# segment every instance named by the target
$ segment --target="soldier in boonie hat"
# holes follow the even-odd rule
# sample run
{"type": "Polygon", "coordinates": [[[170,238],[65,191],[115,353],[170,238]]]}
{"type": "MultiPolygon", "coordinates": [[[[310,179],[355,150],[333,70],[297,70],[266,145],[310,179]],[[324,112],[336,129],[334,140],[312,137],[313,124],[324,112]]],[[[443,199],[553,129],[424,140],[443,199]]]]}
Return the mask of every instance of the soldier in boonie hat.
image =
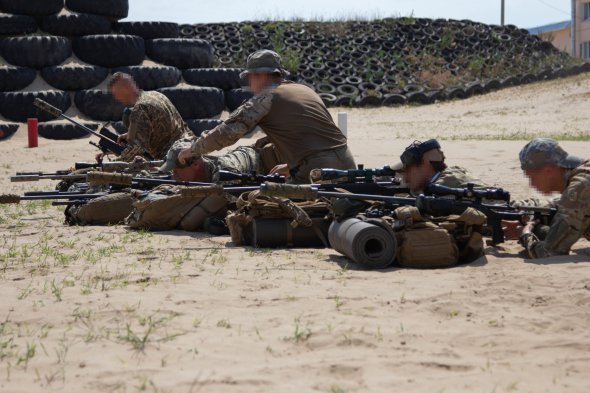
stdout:
{"type": "Polygon", "coordinates": [[[263,49],[265,50],[260,50],[253,53],[248,56],[247,61],[246,69],[240,74],[240,78],[245,78],[250,74],[275,74],[284,77],[289,75],[289,72],[283,69],[280,55],[274,51],[263,49]]]}
{"type": "Polygon", "coordinates": [[[280,162],[270,170],[270,174],[278,174],[287,176],[290,183],[309,183],[309,174],[311,170],[318,168],[351,169],[356,167],[353,155],[348,146],[346,137],[335,123],[321,96],[308,86],[284,79],[289,73],[283,68],[280,55],[267,49],[254,52],[248,57],[246,67],[240,76],[247,78],[249,89],[255,96],[239,105],[224,122],[208,132],[203,133],[193,141],[192,146],[181,151],[177,159],[181,163],[192,157],[202,156],[234,144],[243,136],[259,127],[268,137],[280,162]]]}

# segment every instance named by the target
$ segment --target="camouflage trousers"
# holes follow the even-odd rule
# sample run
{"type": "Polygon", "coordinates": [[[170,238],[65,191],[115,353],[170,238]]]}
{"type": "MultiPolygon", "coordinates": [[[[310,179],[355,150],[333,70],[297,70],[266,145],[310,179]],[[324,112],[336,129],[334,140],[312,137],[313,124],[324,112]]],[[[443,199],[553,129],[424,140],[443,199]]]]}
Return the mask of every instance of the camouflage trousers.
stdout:
{"type": "Polygon", "coordinates": [[[292,184],[307,184],[311,183],[310,176],[310,172],[315,169],[319,169],[328,168],[345,170],[348,169],[356,169],[356,164],[352,153],[348,147],[345,146],[337,149],[319,152],[309,156],[302,160],[296,168],[291,168],[288,182],[292,184]]]}
{"type": "Polygon", "coordinates": [[[258,173],[262,170],[261,157],[258,149],[250,146],[241,146],[225,154],[216,157],[219,169],[229,171],[240,173],[250,173],[254,171],[258,173]]]}

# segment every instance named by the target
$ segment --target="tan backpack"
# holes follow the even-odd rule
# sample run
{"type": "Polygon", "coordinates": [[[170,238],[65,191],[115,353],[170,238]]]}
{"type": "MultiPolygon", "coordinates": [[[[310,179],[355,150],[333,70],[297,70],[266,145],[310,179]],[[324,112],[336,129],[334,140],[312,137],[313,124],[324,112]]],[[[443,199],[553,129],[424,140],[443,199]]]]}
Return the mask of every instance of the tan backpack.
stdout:
{"type": "Polygon", "coordinates": [[[265,220],[283,221],[287,221],[288,225],[275,227],[285,231],[284,237],[288,238],[283,246],[299,246],[296,239],[304,239],[304,243],[322,244],[327,247],[327,232],[331,220],[326,217],[330,214],[330,204],[322,201],[314,201],[294,202],[288,199],[262,196],[258,190],[241,194],[236,203],[237,210],[229,213],[226,218],[232,241],[236,245],[250,245],[257,246],[256,235],[257,224],[265,220]],[[313,238],[317,238],[322,242],[313,242],[313,238]]]}
{"type": "Polygon", "coordinates": [[[409,268],[426,269],[451,267],[461,263],[471,262],[483,255],[484,244],[481,233],[482,227],[486,220],[486,216],[477,210],[469,207],[463,214],[425,220],[416,207],[410,206],[398,207],[394,212],[395,223],[394,227],[398,248],[397,261],[400,266],[409,268]]]}
{"type": "Polygon", "coordinates": [[[212,195],[205,197],[185,197],[180,194],[181,186],[159,186],[145,197],[133,204],[133,211],[126,219],[126,224],[133,228],[140,228],[152,230],[165,230],[180,229],[190,231],[196,231],[202,229],[206,218],[212,216],[223,217],[227,210],[227,200],[225,195],[212,195]]]}

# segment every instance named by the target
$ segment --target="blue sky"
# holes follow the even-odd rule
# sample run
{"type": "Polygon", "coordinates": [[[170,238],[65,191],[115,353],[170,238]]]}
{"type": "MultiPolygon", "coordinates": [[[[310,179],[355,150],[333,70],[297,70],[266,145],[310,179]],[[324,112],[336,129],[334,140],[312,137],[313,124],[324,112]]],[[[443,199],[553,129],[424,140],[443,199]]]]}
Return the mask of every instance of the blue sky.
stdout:
{"type": "MultiPolygon", "coordinates": [[[[130,0],[130,11],[128,20],[169,21],[181,23],[204,23],[301,17],[305,19],[310,18],[321,18],[326,19],[348,17],[358,15],[369,17],[384,17],[400,15],[408,15],[413,12],[416,17],[470,19],[487,23],[500,23],[500,0],[297,0],[293,1],[275,0],[152,0],[130,0]]],[[[514,24],[526,28],[569,19],[571,0],[506,0],[506,23],[514,24]]]]}

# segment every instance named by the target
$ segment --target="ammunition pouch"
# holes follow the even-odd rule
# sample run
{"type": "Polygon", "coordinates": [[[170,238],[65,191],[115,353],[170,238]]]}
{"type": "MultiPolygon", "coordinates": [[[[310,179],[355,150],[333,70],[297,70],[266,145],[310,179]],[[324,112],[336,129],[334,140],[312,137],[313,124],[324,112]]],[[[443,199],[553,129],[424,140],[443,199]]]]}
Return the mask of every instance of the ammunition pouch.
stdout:
{"type": "Polygon", "coordinates": [[[397,240],[399,245],[397,259],[399,266],[411,268],[442,268],[451,267],[461,263],[471,262],[483,255],[484,245],[482,235],[482,228],[486,218],[484,214],[473,208],[468,208],[463,214],[444,217],[438,217],[426,221],[414,206],[404,206],[396,209],[394,214],[396,221],[394,227],[397,240]]]}
{"type": "Polygon", "coordinates": [[[70,225],[111,225],[122,224],[127,216],[133,211],[133,202],[135,200],[131,194],[124,192],[119,192],[100,197],[89,201],[87,203],[70,205],[66,209],[64,213],[66,223],[70,225]]]}
{"type": "Polygon", "coordinates": [[[188,231],[196,231],[202,229],[207,218],[213,216],[223,217],[227,209],[227,200],[225,195],[211,195],[204,197],[187,197],[180,194],[183,187],[171,186],[159,186],[143,198],[134,203],[132,212],[125,221],[127,225],[133,228],[140,228],[152,230],[167,230],[180,229],[188,231]]]}
{"type": "Polygon", "coordinates": [[[256,141],[254,146],[258,151],[260,155],[261,165],[261,173],[267,174],[276,166],[282,163],[274,146],[270,141],[270,140],[267,136],[256,141]]]}
{"type": "Polygon", "coordinates": [[[294,202],[290,200],[260,195],[259,190],[241,194],[236,203],[236,211],[228,214],[226,221],[229,228],[232,241],[235,245],[244,245],[274,247],[298,247],[323,246],[328,247],[327,232],[331,218],[331,212],[328,203],[321,201],[294,202]],[[273,229],[282,233],[272,233],[273,229]]]}

